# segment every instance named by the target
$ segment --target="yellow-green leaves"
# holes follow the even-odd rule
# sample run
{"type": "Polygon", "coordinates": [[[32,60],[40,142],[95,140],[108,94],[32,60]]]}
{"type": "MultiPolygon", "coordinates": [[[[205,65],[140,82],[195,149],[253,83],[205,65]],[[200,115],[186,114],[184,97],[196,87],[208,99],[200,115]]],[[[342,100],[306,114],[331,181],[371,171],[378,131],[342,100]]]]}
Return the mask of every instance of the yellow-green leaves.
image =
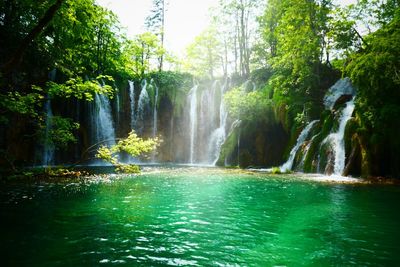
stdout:
{"type": "MultiPolygon", "coordinates": [[[[1,109],[8,112],[20,114],[27,115],[33,118],[38,117],[37,108],[40,104],[41,99],[43,99],[42,95],[36,92],[26,94],[22,94],[18,92],[9,92],[6,94],[0,94],[0,105],[1,109]]],[[[0,118],[2,122],[7,122],[7,120],[4,116],[4,118],[0,118]]],[[[38,91],[39,87],[34,87],[37,89],[34,91],[38,91]]]]}
{"type": "Polygon", "coordinates": [[[115,166],[117,171],[122,172],[138,172],[139,168],[134,165],[125,165],[119,162],[118,159],[117,154],[121,152],[125,152],[133,157],[137,157],[150,152],[154,151],[160,144],[161,140],[158,138],[151,138],[145,139],[138,137],[134,131],[131,131],[127,138],[119,140],[116,145],[109,147],[102,145],[97,151],[96,157],[104,160],[110,163],[115,166]]]}
{"type": "Polygon", "coordinates": [[[93,101],[93,95],[96,93],[100,94],[104,94],[112,98],[114,93],[115,89],[110,86],[106,84],[102,84],[105,80],[109,81],[113,81],[113,78],[110,76],[102,75],[93,80],[88,80],[84,81],[81,77],[71,78],[63,84],[59,84],[54,82],[48,82],[47,84],[49,88],[49,95],[54,96],[59,96],[63,97],[68,98],[72,96],[81,99],[85,99],[89,101],[93,101]]]}

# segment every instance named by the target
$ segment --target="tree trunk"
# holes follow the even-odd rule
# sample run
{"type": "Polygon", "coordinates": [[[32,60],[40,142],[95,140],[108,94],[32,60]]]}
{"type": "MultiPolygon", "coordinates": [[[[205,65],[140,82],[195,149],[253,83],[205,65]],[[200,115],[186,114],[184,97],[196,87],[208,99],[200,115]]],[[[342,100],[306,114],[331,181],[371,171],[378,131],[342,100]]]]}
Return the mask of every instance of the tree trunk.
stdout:
{"type": "Polygon", "coordinates": [[[20,43],[18,47],[14,53],[11,57],[10,60],[5,63],[2,67],[3,73],[9,73],[16,69],[21,62],[26,51],[29,46],[34,40],[34,39],[40,35],[45,28],[51,21],[57,12],[60,8],[64,0],[57,0],[45,13],[43,17],[39,21],[38,23],[28,34],[20,43]]]}
{"type": "MultiPolygon", "coordinates": [[[[162,10],[161,31],[161,48],[164,49],[164,37],[165,19],[165,0],[162,0],[162,10]]],[[[161,72],[163,68],[163,62],[164,56],[163,51],[159,58],[159,71],[161,72]]]]}

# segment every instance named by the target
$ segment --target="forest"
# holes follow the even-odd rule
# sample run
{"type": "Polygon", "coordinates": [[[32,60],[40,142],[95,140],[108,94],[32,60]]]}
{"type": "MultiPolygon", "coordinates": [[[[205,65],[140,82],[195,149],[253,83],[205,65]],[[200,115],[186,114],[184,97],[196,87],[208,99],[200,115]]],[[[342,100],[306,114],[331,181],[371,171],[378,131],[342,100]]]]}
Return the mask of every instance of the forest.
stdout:
{"type": "Polygon", "coordinates": [[[353,4],[341,5],[331,0],[292,0],[276,1],[232,0],[220,1],[210,11],[210,25],[187,47],[184,58],[166,50],[164,32],[166,0],[154,0],[152,9],[143,23],[147,31],[130,39],[114,13],[91,0],[21,0],[17,1],[5,0],[0,2],[0,136],[0,163],[3,176],[33,166],[84,164],[93,161],[97,153],[92,151],[102,145],[97,154],[104,158],[120,161],[147,152],[144,162],[206,163],[219,165],[262,168],[279,166],[293,153],[290,170],[367,177],[400,177],[399,117],[400,113],[400,3],[396,0],[360,0],[353,4]],[[338,80],[348,88],[327,106],[326,95],[332,88],[339,87],[338,80]],[[353,99],[354,107],[341,127],[341,115],[353,99]],[[301,132],[310,124],[309,133],[291,154],[301,132]],[[344,149],[341,157],[337,147],[341,141],[344,149]],[[127,144],[137,143],[137,148],[122,147],[127,144]],[[337,136],[340,131],[344,134],[342,140],[337,136]],[[339,155],[343,161],[338,168],[339,155]],[[150,152],[157,145],[157,152],[150,152]]]}
{"type": "Polygon", "coordinates": [[[400,266],[400,212],[400,118],[400,0],[44,0],[0,0],[0,236],[1,266],[400,266]],[[141,32],[132,34],[126,21],[116,7],[119,3],[132,20],[140,17],[141,32]],[[205,15],[207,22],[199,28],[199,15],[207,4],[212,4],[205,15]],[[182,24],[194,35],[187,39],[182,24]]]}

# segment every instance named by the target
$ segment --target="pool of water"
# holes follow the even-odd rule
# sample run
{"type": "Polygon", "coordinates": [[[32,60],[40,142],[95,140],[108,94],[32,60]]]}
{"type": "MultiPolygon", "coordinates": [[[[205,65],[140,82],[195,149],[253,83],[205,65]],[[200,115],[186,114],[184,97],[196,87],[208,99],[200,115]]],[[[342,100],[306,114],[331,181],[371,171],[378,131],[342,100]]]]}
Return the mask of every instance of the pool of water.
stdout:
{"type": "Polygon", "coordinates": [[[274,177],[263,174],[202,168],[154,168],[147,170],[140,176],[113,177],[109,180],[86,183],[54,184],[5,184],[0,189],[1,242],[0,246],[2,266],[163,266],[168,265],[199,266],[400,266],[400,214],[397,209],[400,202],[400,188],[396,186],[324,183],[300,180],[293,177],[274,177]]]}

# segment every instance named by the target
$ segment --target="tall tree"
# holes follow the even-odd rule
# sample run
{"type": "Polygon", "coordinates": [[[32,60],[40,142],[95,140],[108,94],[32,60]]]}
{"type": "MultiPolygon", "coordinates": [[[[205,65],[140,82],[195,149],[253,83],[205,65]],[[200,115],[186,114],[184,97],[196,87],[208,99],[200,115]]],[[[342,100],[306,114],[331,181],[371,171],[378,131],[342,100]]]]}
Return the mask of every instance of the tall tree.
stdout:
{"type": "Polygon", "coordinates": [[[187,51],[187,64],[186,68],[191,71],[195,74],[201,76],[207,76],[211,79],[213,79],[216,73],[216,72],[220,70],[219,66],[223,67],[224,64],[219,65],[223,60],[223,55],[222,46],[221,42],[217,36],[217,31],[216,27],[212,25],[201,33],[200,35],[196,37],[194,42],[188,46],[187,51]]]}
{"type": "MultiPolygon", "coordinates": [[[[158,36],[159,40],[160,40],[161,48],[164,49],[165,27],[165,20],[166,4],[165,0],[153,0],[153,7],[151,11],[149,16],[146,18],[145,23],[146,28],[157,36],[158,36]]],[[[163,68],[164,54],[164,53],[161,53],[158,59],[159,64],[158,68],[161,72],[163,68]]]]}

